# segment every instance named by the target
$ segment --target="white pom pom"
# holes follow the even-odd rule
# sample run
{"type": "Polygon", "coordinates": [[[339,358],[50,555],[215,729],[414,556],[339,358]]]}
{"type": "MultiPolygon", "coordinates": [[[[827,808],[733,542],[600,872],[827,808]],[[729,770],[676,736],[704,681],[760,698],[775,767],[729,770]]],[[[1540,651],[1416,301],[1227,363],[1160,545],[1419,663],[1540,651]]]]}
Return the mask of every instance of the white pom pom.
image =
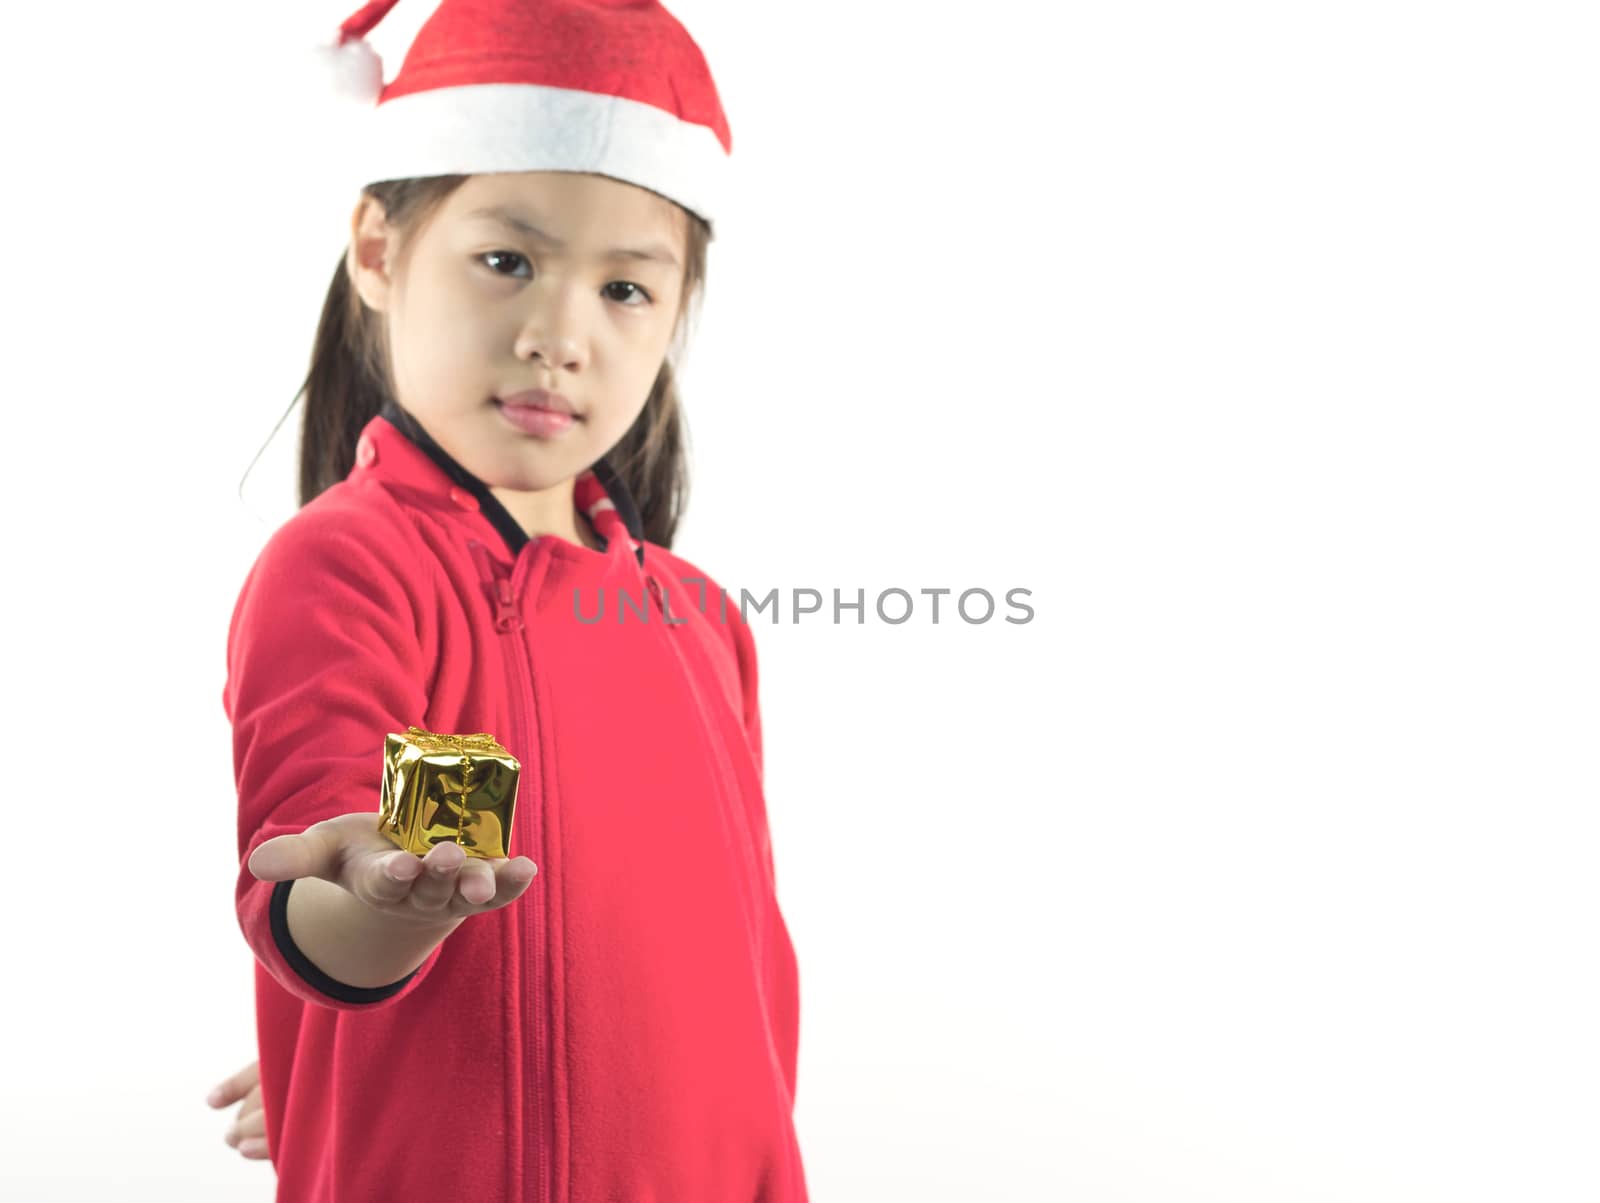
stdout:
{"type": "Polygon", "coordinates": [[[376,103],[384,85],[383,66],[380,56],[366,40],[357,38],[338,44],[324,44],[316,47],[317,57],[321,60],[319,66],[333,94],[364,103],[376,103]]]}

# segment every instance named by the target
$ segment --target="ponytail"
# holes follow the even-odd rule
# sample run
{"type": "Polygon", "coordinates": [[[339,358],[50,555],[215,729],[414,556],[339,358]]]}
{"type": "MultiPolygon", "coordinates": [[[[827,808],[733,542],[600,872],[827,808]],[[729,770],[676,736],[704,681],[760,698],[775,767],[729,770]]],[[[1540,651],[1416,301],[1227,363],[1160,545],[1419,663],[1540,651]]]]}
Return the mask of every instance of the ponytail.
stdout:
{"type": "Polygon", "coordinates": [[[300,439],[299,502],[302,506],[346,476],[354,465],[355,449],[360,432],[381,408],[384,395],[382,381],[374,376],[360,351],[364,307],[353,288],[342,253],[325,299],[314,340],[310,368],[302,390],[305,402],[300,439]]]}

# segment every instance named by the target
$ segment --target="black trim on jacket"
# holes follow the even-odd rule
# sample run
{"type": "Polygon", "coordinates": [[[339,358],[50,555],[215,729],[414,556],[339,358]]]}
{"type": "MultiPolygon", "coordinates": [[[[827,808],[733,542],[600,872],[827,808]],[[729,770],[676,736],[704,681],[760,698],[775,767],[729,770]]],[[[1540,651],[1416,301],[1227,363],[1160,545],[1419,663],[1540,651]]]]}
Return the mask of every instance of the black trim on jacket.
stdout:
{"type": "MultiPolygon", "coordinates": [[[[438,444],[415,417],[390,396],[385,398],[379,414],[429,456],[459,486],[467,490],[478,502],[481,510],[502,537],[513,556],[529,541],[528,536],[486,484],[462,465],[438,444]]],[[[613,470],[605,457],[601,457],[592,467],[599,482],[606,491],[628,531],[640,545],[635,554],[640,567],[644,565],[644,538],[642,521],[635,502],[625,483],[613,470]]],[[[607,541],[596,532],[603,544],[607,541]]]]}
{"type": "Polygon", "coordinates": [[[275,943],[286,960],[296,973],[316,989],[337,1000],[352,1003],[374,1003],[390,997],[399,992],[419,970],[414,970],[395,982],[384,986],[367,988],[351,986],[331,977],[315,965],[294,942],[290,933],[287,917],[288,896],[296,878],[275,883],[270,906],[270,926],[275,943]]]}

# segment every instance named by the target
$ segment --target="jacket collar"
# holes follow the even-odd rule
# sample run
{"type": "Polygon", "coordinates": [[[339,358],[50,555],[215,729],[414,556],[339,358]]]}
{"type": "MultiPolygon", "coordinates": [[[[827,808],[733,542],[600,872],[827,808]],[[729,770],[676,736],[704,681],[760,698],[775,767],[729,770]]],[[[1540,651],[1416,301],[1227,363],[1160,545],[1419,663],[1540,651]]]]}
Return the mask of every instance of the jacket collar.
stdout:
{"type": "MultiPolygon", "coordinates": [[[[380,422],[404,436],[405,443],[426,457],[406,456],[410,466],[402,471],[408,482],[426,489],[438,490],[447,485],[453,498],[463,492],[473,500],[466,504],[480,511],[500,535],[513,558],[531,539],[482,480],[461,464],[431,437],[418,420],[391,396],[385,399],[379,412],[363,432],[357,447],[357,465],[364,467],[376,458],[373,437],[380,422]]],[[[613,470],[604,456],[574,479],[574,500],[609,551],[615,538],[623,538],[630,545],[641,569],[645,561],[643,524],[636,504],[624,481],[613,470]]]]}

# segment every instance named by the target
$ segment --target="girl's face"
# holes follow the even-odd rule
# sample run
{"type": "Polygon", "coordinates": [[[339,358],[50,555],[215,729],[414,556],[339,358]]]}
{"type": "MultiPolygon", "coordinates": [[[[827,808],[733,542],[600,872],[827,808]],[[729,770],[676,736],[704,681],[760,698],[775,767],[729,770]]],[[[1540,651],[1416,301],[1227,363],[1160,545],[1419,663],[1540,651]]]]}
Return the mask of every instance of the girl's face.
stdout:
{"type": "Polygon", "coordinates": [[[647,190],[602,176],[561,172],[526,172],[471,176],[432,214],[399,262],[396,235],[378,205],[365,196],[356,209],[347,266],[363,302],[385,315],[397,399],[450,455],[485,482],[527,528],[571,531],[571,479],[612,448],[640,414],[668,350],[680,305],[687,218],[681,209],[647,190]],[[564,431],[529,434],[508,419],[498,399],[536,387],[563,394],[577,412],[564,431]]]}

